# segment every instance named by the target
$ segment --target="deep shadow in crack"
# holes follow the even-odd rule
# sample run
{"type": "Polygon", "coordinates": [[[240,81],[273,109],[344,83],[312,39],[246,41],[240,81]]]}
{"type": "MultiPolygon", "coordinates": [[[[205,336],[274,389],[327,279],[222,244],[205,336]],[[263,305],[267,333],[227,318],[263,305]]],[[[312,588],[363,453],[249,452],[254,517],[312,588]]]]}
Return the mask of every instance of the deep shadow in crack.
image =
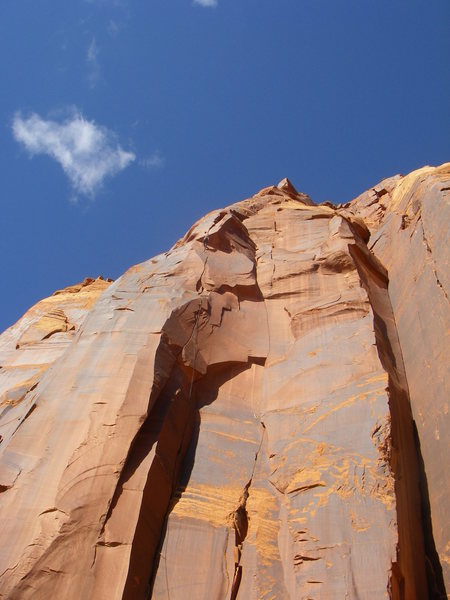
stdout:
{"type": "Polygon", "coordinates": [[[252,363],[263,364],[265,359],[249,359],[247,363],[226,362],[208,367],[206,374],[195,382],[193,388],[193,397],[195,401],[195,416],[190,441],[185,451],[178,477],[161,531],[159,543],[154,556],[151,576],[146,598],[151,599],[156,576],[160,565],[162,549],[167,532],[170,515],[181,498],[189,483],[194,466],[201,425],[201,415],[200,410],[204,407],[212,404],[217,398],[220,387],[227,381],[235,377],[251,367],[252,363]]]}
{"type": "Polygon", "coordinates": [[[145,598],[152,569],[153,560],[160,540],[160,536],[184,454],[190,441],[194,425],[195,406],[190,393],[190,375],[176,363],[166,384],[159,395],[136,440],[132,454],[129,458],[128,470],[132,471],[149,454],[149,469],[144,481],[138,518],[135,527],[130,555],[128,572],[123,594],[123,600],[137,600],[145,598]]]}
{"type": "Polygon", "coordinates": [[[428,489],[428,485],[424,462],[422,457],[420,441],[415,421],[413,421],[413,427],[419,467],[419,483],[421,494],[422,522],[423,526],[426,563],[426,573],[430,600],[447,600],[447,595],[442,568],[437,550],[435,544],[433,534],[430,503],[428,489]]]}
{"type": "Polygon", "coordinates": [[[179,500],[189,483],[194,465],[201,423],[201,417],[200,410],[204,407],[210,405],[217,399],[218,391],[223,384],[250,368],[252,364],[264,364],[264,359],[249,359],[248,363],[222,363],[208,367],[207,373],[196,382],[194,389],[197,410],[192,438],[184,458],[180,472],[178,483],[172,501],[170,510],[172,510],[179,500]]]}
{"type": "Polygon", "coordinates": [[[348,247],[357,268],[363,286],[366,290],[373,311],[376,345],[380,361],[388,376],[389,407],[391,420],[390,453],[389,460],[395,483],[398,534],[397,559],[392,565],[391,592],[393,600],[418,600],[447,598],[440,592],[443,588],[442,571],[433,540],[427,484],[418,435],[412,415],[409,392],[402,351],[388,289],[389,279],[386,269],[362,242],[356,240],[355,244],[348,247]]]}

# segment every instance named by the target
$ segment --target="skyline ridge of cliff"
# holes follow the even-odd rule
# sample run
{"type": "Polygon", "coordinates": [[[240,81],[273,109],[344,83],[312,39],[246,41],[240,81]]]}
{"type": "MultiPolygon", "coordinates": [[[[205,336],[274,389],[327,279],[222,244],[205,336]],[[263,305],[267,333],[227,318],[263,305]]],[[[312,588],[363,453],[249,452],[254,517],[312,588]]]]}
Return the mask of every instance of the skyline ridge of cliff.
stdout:
{"type": "Polygon", "coordinates": [[[0,515],[5,529],[0,549],[0,598],[44,600],[49,597],[102,600],[219,598],[235,600],[281,598],[386,598],[416,600],[445,598],[450,587],[448,504],[449,481],[446,460],[450,446],[448,419],[448,225],[450,221],[450,163],[389,177],[346,204],[316,204],[286,178],[246,199],[206,214],[168,251],[130,268],[118,279],[88,278],[38,302],[0,336],[0,515]]]}

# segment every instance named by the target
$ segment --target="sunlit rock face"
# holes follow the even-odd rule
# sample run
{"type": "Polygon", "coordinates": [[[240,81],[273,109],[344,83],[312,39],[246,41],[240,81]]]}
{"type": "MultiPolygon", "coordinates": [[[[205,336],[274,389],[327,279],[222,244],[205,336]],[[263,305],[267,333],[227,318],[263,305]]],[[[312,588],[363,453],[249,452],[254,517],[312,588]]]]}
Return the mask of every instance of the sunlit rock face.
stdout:
{"type": "Polygon", "coordinates": [[[445,597],[445,582],[450,589],[448,510],[448,323],[448,242],[450,165],[388,179],[345,206],[316,205],[286,180],[241,202],[205,215],[170,251],[134,267],[116,281],[88,280],[40,302],[0,337],[0,523],[0,598],[17,599],[252,599],[420,599],[445,597]]]}

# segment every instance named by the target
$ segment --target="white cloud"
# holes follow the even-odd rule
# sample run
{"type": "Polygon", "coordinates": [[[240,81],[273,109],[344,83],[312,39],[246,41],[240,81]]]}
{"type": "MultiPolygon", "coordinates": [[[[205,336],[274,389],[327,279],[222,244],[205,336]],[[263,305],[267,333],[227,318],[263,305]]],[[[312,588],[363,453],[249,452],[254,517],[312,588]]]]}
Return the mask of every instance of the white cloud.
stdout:
{"type": "Polygon", "coordinates": [[[160,169],[165,166],[165,159],[160,152],[157,150],[149,156],[140,160],[139,165],[145,168],[153,168],[160,169]]]}
{"type": "Polygon", "coordinates": [[[14,116],[12,124],[12,131],[14,138],[25,146],[32,156],[39,154],[46,154],[53,158],[61,165],[75,192],[92,197],[101,186],[105,178],[113,176],[120,172],[136,159],[135,153],[124,151],[118,143],[115,134],[106,128],[84,118],[78,110],[73,110],[71,116],[62,122],[51,120],[45,120],[35,113],[25,119],[18,111],[14,116]]]}
{"type": "Polygon", "coordinates": [[[93,37],[89,46],[87,54],[87,61],[90,62],[96,62],[98,59],[98,46],[97,48],[95,37],[93,37]]]}
{"type": "Polygon", "coordinates": [[[194,0],[194,4],[197,4],[204,7],[216,7],[218,4],[218,0],[194,0]]]}
{"type": "Polygon", "coordinates": [[[95,87],[99,79],[100,75],[99,55],[99,51],[98,47],[96,43],[95,37],[93,37],[87,51],[86,60],[89,68],[88,75],[88,80],[91,88],[95,87]]]}

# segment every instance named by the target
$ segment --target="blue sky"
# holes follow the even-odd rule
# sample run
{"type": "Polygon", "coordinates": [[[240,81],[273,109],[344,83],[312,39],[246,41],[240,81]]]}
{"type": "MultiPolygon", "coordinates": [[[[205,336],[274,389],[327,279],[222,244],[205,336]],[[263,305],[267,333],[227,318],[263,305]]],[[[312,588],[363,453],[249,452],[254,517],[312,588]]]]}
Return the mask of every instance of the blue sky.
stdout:
{"type": "Polygon", "coordinates": [[[287,176],[316,201],[346,202],[384,177],[449,160],[449,36],[450,2],[444,0],[73,0],[1,0],[0,9],[1,82],[0,107],[2,194],[2,222],[0,276],[2,282],[0,331],[13,323],[34,302],[58,289],[97,274],[115,278],[132,265],[169,248],[205,212],[243,198],[287,176]]]}

